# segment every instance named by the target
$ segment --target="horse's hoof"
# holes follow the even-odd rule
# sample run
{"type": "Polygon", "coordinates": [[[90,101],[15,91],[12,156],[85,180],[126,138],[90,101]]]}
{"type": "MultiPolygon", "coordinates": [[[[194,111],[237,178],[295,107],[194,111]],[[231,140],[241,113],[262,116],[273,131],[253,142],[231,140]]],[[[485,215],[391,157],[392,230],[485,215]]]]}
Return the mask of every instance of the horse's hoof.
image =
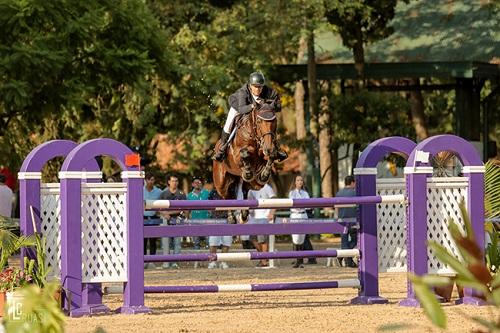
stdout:
{"type": "Polygon", "coordinates": [[[249,153],[247,149],[244,149],[240,150],[240,157],[243,158],[248,158],[250,154],[249,153]]]}
{"type": "Polygon", "coordinates": [[[256,179],[257,181],[260,185],[264,185],[268,182],[269,178],[269,176],[265,177],[264,177],[261,175],[256,179]]]}
{"type": "Polygon", "coordinates": [[[249,172],[250,173],[243,173],[242,176],[243,180],[247,182],[251,182],[252,181],[254,177],[253,173],[249,172]]]}

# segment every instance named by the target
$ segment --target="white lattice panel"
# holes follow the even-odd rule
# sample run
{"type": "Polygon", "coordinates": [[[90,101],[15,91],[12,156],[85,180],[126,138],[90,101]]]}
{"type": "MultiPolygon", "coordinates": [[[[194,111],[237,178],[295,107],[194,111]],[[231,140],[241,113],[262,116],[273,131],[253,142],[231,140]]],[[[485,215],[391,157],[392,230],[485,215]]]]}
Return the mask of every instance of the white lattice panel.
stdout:
{"type": "MultiPolygon", "coordinates": [[[[459,207],[459,203],[463,200],[467,203],[467,197],[468,179],[464,177],[448,177],[444,178],[429,178],[427,185],[427,234],[428,240],[432,240],[436,241],[445,247],[454,254],[456,258],[461,259],[458,251],[448,231],[448,223],[449,219],[453,219],[464,233],[465,229],[459,207]]],[[[430,249],[427,250],[428,258],[428,269],[429,273],[449,274],[454,274],[453,270],[440,262],[434,255],[430,249]]]]}
{"type": "MultiPolygon", "coordinates": [[[[404,204],[394,203],[384,203],[377,206],[378,260],[380,272],[405,272],[407,267],[406,258],[407,249],[406,246],[406,209],[404,204]]],[[[397,178],[393,179],[377,179],[377,195],[394,195],[405,194],[406,190],[404,178],[397,178]]]]}
{"type": "Polygon", "coordinates": [[[82,184],[82,281],[87,283],[104,282],[127,282],[127,268],[126,264],[127,242],[126,197],[126,183],[106,183],[82,184]]]}
{"type": "Polygon", "coordinates": [[[60,188],[58,183],[52,184],[41,184],[41,228],[40,232],[45,236],[46,242],[46,268],[50,268],[49,279],[58,278],[60,275],[60,259],[61,255],[60,240],[60,188]]]}

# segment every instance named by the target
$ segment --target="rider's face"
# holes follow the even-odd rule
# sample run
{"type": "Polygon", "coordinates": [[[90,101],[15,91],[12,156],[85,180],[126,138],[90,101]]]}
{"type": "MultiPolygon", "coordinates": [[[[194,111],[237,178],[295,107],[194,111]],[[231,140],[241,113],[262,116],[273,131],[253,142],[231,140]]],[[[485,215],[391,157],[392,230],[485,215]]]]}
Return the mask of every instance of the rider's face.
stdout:
{"type": "Polygon", "coordinates": [[[264,86],[250,85],[250,89],[252,94],[256,96],[259,96],[261,94],[263,87],[264,86]]]}

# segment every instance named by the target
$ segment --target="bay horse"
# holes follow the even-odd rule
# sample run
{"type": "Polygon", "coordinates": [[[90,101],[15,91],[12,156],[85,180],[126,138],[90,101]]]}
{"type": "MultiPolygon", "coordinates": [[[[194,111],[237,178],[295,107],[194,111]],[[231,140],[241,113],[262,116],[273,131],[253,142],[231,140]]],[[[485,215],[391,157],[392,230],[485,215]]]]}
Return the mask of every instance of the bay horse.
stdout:
{"type": "MultiPolygon", "coordinates": [[[[235,120],[236,126],[236,133],[233,139],[227,148],[226,160],[220,162],[213,160],[213,179],[216,190],[223,199],[236,199],[238,187],[241,182],[244,199],[246,199],[248,190],[260,190],[268,181],[271,175],[272,165],[277,158],[276,139],[276,133],[277,123],[275,111],[271,108],[269,104],[265,104],[260,108],[255,108],[250,112],[241,116],[235,120]]],[[[241,213],[244,221],[248,215],[248,209],[241,213]]],[[[216,150],[221,145],[219,140],[216,145],[216,150]]]]}

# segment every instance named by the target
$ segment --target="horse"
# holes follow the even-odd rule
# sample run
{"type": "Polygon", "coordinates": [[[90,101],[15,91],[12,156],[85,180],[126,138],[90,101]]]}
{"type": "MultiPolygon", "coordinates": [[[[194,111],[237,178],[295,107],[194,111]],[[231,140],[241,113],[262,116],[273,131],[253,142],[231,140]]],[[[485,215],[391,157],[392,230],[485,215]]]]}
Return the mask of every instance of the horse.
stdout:
{"type": "MultiPolygon", "coordinates": [[[[260,190],[268,181],[271,175],[272,165],[277,158],[276,139],[276,133],[277,123],[275,111],[269,104],[265,104],[260,108],[255,108],[249,113],[242,115],[235,121],[236,125],[236,133],[233,139],[227,148],[226,158],[223,162],[213,161],[213,179],[216,190],[223,199],[236,199],[238,188],[240,184],[244,199],[246,199],[249,190],[260,190]]],[[[242,211],[242,219],[245,221],[248,215],[248,211],[242,211]]],[[[216,150],[220,146],[221,142],[219,140],[216,145],[216,150]]]]}

